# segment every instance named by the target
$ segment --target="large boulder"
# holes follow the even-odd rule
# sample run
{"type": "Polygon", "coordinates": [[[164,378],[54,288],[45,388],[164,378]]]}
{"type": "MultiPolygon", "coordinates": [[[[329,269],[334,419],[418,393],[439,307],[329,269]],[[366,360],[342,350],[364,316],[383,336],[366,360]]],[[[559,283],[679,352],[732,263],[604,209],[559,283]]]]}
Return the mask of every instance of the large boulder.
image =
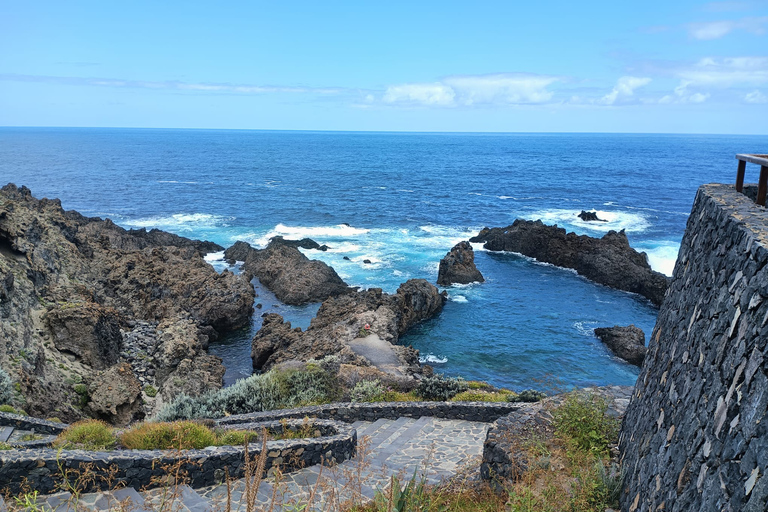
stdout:
{"type": "Polygon", "coordinates": [[[600,239],[568,232],[564,229],[543,224],[540,220],[532,221],[517,219],[512,225],[502,228],[485,228],[476,236],[469,240],[474,243],[484,243],[484,248],[491,251],[505,251],[518,253],[557,266],[574,269],[580,274],[598,283],[642,295],[658,306],[663,300],[670,280],[661,273],[652,270],[648,263],[646,255],[631,248],[624,231],[610,231],[600,239]]]}
{"type": "Polygon", "coordinates": [[[50,331],[54,333],[53,340],[55,346],[59,351],[73,354],[85,364],[97,370],[104,369],[117,363],[122,339],[119,322],[119,317],[115,310],[90,303],[66,303],[59,304],[49,311],[45,316],[50,331]]]}
{"type": "Polygon", "coordinates": [[[242,271],[250,278],[255,277],[266,287],[274,293],[279,300],[289,305],[301,305],[313,302],[321,302],[328,298],[349,293],[353,290],[340,278],[333,268],[318,260],[310,260],[293,245],[281,238],[272,240],[264,250],[255,249],[245,242],[239,241],[225,251],[225,258],[244,262],[242,271]]]}
{"type": "Polygon", "coordinates": [[[480,272],[476,267],[474,261],[474,252],[470,243],[463,241],[455,245],[439,263],[439,269],[438,273],[437,284],[443,286],[448,286],[452,284],[466,284],[474,282],[484,282],[484,278],[480,272]]]}
{"type": "Polygon", "coordinates": [[[255,371],[264,371],[283,361],[317,359],[330,355],[337,355],[347,362],[362,365],[373,365],[377,360],[387,361],[387,369],[398,366],[398,373],[405,374],[419,371],[417,350],[395,346],[401,336],[417,323],[433,317],[441,311],[446,299],[435,286],[422,279],[414,279],[402,284],[394,295],[386,294],[380,289],[369,289],[331,298],[323,302],[317,314],[306,331],[293,327],[280,316],[275,314],[265,314],[263,327],[255,334],[252,343],[252,357],[255,371]],[[363,348],[375,352],[374,362],[365,357],[366,352],[363,348]]]}
{"type": "Polygon", "coordinates": [[[598,328],[594,330],[596,336],[618,356],[631,364],[638,366],[642,365],[646,353],[645,336],[642,330],[633,325],[630,325],[625,327],[621,326],[598,328]]]}

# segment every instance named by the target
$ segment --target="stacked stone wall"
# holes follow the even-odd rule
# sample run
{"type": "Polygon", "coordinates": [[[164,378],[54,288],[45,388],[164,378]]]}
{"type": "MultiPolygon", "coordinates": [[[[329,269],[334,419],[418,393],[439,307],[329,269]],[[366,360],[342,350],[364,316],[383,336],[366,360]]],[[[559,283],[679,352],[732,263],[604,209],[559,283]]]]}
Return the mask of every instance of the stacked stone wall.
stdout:
{"type": "Polygon", "coordinates": [[[768,211],[729,185],[704,185],[698,190],[669,289],[650,339],[647,355],[623,423],[620,444],[626,476],[621,500],[624,511],[768,511],[768,421],[766,417],[768,398],[768,211]]]}

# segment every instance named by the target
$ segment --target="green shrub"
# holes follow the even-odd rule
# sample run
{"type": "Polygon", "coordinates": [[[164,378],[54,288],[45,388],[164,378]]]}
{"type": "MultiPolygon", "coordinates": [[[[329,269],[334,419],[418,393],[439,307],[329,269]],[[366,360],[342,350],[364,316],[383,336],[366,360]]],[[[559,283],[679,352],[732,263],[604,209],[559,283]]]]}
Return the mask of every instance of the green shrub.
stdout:
{"type": "Polygon", "coordinates": [[[554,418],[553,423],[556,433],[565,440],[574,444],[578,449],[601,454],[607,452],[609,444],[618,437],[619,424],[618,420],[607,415],[608,402],[600,396],[578,392],[574,392],[568,395],[560,406],[553,413],[554,418]]]}
{"type": "Polygon", "coordinates": [[[417,389],[417,394],[425,400],[440,401],[445,401],[449,400],[459,393],[469,389],[467,382],[461,378],[446,377],[439,374],[430,377],[426,377],[421,380],[417,389]]]}
{"type": "Polygon", "coordinates": [[[515,394],[511,394],[508,401],[513,402],[537,402],[545,398],[546,398],[546,394],[532,389],[528,389],[515,394]]]}
{"type": "Polygon", "coordinates": [[[88,388],[85,384],[79,383],[73,386],[74,391],[78,394],[82,396],[87,396],[88,394],[88,388]]]}
{"type": "Polygon", "coordinates": [[[481,390],[470,390],[472,389],[456,394],[450,401],[467,401],[490,402],[507,402],[510,395],[508,392],[493,392],[481,390]]]}
{"type": "Polygon", "coordinates": [[[57,437],[53,444],[58,447],[69,449],[104,450],[112,449],[115,445],[117,441],[113,429],[103,421],[93,419],[89,419],[72,424],[57,437]]]}
{"type": "Polygon", "coordinates": [[[12,450],[15,448],[9,444],[4,442],[0,442],[0,450],[12,450]]]}
{"type": "Polygon", "coordinates": [[[6,372],[6,371],[0,368],[0,404],[7,404],[11,402],[13,397],[13,390],[14,390],[10,376],[6,372]]]}
{"type": "Polygon", "coordinates": [[[19,410],[10,405],[5,404],[7,405],[0,405],[0,412],[15,414],[20,415],[25,415],[27,414],[23,411],[19,410]]]}
{"type": "Polygon", "coordinates": [[[144,393],[148,396],[152,398],[156,397],[158,391],[154,386],[150,385],[146,385],[144,388],[144,393]]]}
{"type": "Polygon", "coordinates": [[[158,423],[150,422],[137,424],[127,430],[120,435],[120,444],[129,449],[157,450],[170,449],[199,449],[216,445],[216,437],[211,429],[198,423],[187,421],[178,421],[176,422],[164,422],[158,423]]]}
{"type": "Polygon", "coordinates": [[[304,369],[274,369],[265,374],[254,375],[245,379],[241,379],[231,386],[193,398],[183,395],[178,396],[158,413],[154,419],[158,421],[173,421],[183,419],[210,418],[219,418],[227,414],[241,414],[330,402],[339,398],[340,388],[336,374],[332,372],[339,358],[325,358],[313,363],[308,363],[304,369]]]}
{"type": "Polygon", "coordinates": [[[470,380],[471,381],[467,381],[468,386],[470,390],[488,390],[493,388],[493,386],[486,382],[470,380]]]}
{"type": "Polygon", "coordinates": [[[380,381],[378,379],[371,381],[359,381],[350,392],[350,397],[352,402],[373,402],[380,401],[383,399],[385,391],[380,381]]]}

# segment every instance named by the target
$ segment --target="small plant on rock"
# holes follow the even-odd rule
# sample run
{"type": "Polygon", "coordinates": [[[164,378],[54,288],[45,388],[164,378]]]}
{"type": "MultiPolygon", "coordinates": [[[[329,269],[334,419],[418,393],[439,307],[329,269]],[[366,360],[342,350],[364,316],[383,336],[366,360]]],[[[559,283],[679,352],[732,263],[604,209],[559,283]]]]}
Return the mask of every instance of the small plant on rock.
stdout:
{"type": "Polygon", "coordinates": [[[607,414],[608,404],[607,400],[599,396],[585,393],[575,392],[570,394],[553,413],[555,431],[562,438],[574,444],[580,449],[599,454],[607,453],[610,441],[617,437],[619,426],[619,421],[607,414]]]}

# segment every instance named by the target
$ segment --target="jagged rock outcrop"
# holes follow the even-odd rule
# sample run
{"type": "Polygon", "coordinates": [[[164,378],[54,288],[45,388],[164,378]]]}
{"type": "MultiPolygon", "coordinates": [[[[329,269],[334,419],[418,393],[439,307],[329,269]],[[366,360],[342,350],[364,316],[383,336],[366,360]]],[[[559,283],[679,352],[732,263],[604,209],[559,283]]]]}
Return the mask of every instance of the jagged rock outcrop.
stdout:
{"type": "Polygon", "coordinates": [[[313,250],[327,251],[330,248],[326,245],[322,245],[309,238],[305,238],[298,240],[290,240],[278,235],[270,239],[270,243],[279,244],[297,248],[301,248],[313,250]]]}
{"type": "Polygon", "coordinates": [[[318,260],[310,260],[295,247],[286,243],[290,241],[273,239],[264,250],[255,249],[245,242],[239,241],[225,251],[225,258],[244,262],[242,269],[249,279],[255,277],[284,303],[292,305],[299,305],[315,302],[320,302],[328,298],[349,293],[353,290],[340,278],[333,268],[318,260]]]}
{"type": "Polygon", "coordinates": [[[644,332],[640,329],[633,325],[627,326],[618,326],[594,329],[595,335],[614,353],[619,357],[632,364],[637,366],[641,366],[646,354],[645,337],[644,332]]]}
{"type": "Polygon", "coordinates": [[[584,221],[589,222],[609,222],[604,219],[600,219],[595,211],[588,211],[582,210],[577,216],[584,221]]]}
{"type": "Polygon", "coordinates": [[[610,231],[601,238],[594,238],[584,235],[576,235],[556,226],[545,225],[540,221],[531,221],[516,219],[512,225],[502,228],[485,228],[476,236],[469,240],[474,243],[484,243],[484,248],[493,251],[506,251],[519,253],[553,265],[574,269],[580,274],[598,283],[618,289],[640,294],[659,306],[663,300],[670,280],[661,273],[652,270],[644,253],[640,253],[631,248],[623,230],[619,232],[610,231]]]}
{"type": "Polygon", "coordinates": [[[140,419],[144,415],[140,413],[141,407],[141,385],[134,375],[129,364],[121,363],[99,373],[92,379],[88,388],[89,398],[88,407],[95,416],[116,425],[125,426],[135,419],[140,419]]]}
{"type": "MultiPolygon", "coordinates": [[[[82,407],[81,394],[74,391],[73,380],[91,388],[100,369],[104,375],[127,364],[139,386],[151,384],[161,389],[183,361],[204,357],[208,340],[220,333],[249,324],[253,310],[254,290],[248,280],[228,272],[218,274],[203,258],[204,252],[223,249],[215,244],[190,240],[157,230],[124,230],[107,219],[90,218],[62,209],[60,201],[34,198],[28,189],[10,184],[0,189],[0,340],[0,363],[18,385],[21,396],[17,399],[28,413],[38,416],[55,416],[70,422],[90,413],[96,414],[100,402],[95,400],[96,408],[82,407]],[[176,358],[155,357],[156,349],[176,343],[183,345],[184,357],[176,358]],[[185,332],[184,336],[166,340],[159,331],[174,329],[185,332]],[[141,337],[131,334],[141,329],[141,337]]],[[[209,368],[211,387],[220,386],[222,369],[201,363],[200,368],[209,368]]],[[[117,409],[97,413],[120,422],[125,415],[117,409]]]]}
{"type": "Polygon", "coordinates": [[[476,267],[474,261],[474,252],[470,243],[463,241],[455,245],[440,262],[439,265],[437,284],[443,286],[448,286],[452,284],[466,284],[474,282],[484,282],[484,278],[480,272],[476,267]]]}
{"type": "Polygon", "coordinates": [[[290,360],[318,359],[328,355],[339,355],[346,361],[366,366],[372,363],[355,348],[363,339],[372,338],[363,346],[378,354],[389,352],[385,356],[395,355],[400,364],[402,373],[418,371],[418,352],[411,348],[395,345],[405,332],[419,322],[433,317],[441,311],[447,296],[424,279],[412,279],[401,285],[395,294],[386,294],[380,289],[372,289],[350,293],[324,301],[307,331],[296,330],[278,314],[265,314],[263,325],[252,340],[252,357],[255,370],[266,370],[279,363],[290,360]],[[366,323],[371,329],[364,330],[366,323]]]}

